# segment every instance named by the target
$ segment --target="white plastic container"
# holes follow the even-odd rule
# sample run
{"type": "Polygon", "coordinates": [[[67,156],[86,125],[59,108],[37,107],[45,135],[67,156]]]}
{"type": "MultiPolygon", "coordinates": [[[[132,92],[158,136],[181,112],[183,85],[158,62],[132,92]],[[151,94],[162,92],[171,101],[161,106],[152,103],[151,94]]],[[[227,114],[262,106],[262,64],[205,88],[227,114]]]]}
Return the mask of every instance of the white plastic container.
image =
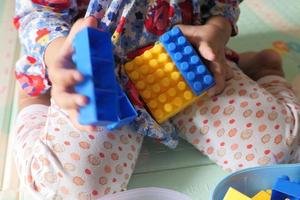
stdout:
{"type": "Polygon", "coordinates": [[[163,188],[149,187],[147,188],[139,188],[126,191],[110,195],[105,196],[99,199],[100,200],[193,200],[187,196],[186,195],[173,190],[163,188]]]}

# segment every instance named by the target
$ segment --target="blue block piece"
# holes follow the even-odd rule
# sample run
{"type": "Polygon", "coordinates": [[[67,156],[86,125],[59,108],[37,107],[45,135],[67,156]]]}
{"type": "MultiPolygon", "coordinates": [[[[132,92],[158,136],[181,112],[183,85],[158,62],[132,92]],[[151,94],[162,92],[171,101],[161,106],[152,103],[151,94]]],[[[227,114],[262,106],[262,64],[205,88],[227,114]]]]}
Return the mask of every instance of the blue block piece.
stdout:
{"type": "Polygon", "coordinates": [[[161,36],[160,41],[163,45],[165,49],[168,53],[178,69],[181,73],[184,78],[195,95],[199,96],[202,92],[207,90],[215,84],[214,78],[210,72],[207,68],[203,63],[200,57],[178,27],[175,27],[161,36]]]}
{"type": "Polygon", "coordinates": [[[283,200],[287,199],[294,200],[300,200],[300,184],[296,182],[291,182],[288,176],[285,176],[278,178],[275,184],[272,189],[272,191],[271,200],[283,200]]]}
{"type": "Polygon", "coordinates": [[[80,108],[79,123],[83,125],[99,125],[104,126],[112,122],[118,121],[118,95],[116,91],[117,83],[114,73],[114,61],[112,51],[106,49],[112,49],[109,33],[101,32],[94,29],[87,28],[78,33],[74,38],[73,45],[75,52],[73,56],[73,60],[76,64],[78,70],[84,77],[84,81],[79,84],[75,87],[75,91],[82,95],[88,97],[89,101],[88,105],[80,108]]]}
{"type": "Polygon", "coordinates": [[[105,126],[109,129],[117,128],[123,125],[130,123],[137,115],[137,114],[134,108],[131,104],[126,95],[121,89],[116,79],[114,71],[115,66],[112,47],[111,38],[109,33],[99,31],[96,29],[90,28],[86,28],[76,34],[76,35],[73,41],[73,45],[75,52],[72,58],[77,67],[77,70],[84,76],[84,81],[75,86],[75,90],[76,92],[89,98],[89,102],[87,105],[80,108],[79,117],[79,123],[83,125],[94,125],[105,126]]]}
{"type": "Polygon", "coordinates": [[[118,121],[107,126],[108,129],[111,130],[122,127],[123,126],[130,123],[131,122],[137,117],[137,113],[134,108],[126,94],[124,92],[119,85],[117,85],[118,93],[119,111],[118,121]]]}

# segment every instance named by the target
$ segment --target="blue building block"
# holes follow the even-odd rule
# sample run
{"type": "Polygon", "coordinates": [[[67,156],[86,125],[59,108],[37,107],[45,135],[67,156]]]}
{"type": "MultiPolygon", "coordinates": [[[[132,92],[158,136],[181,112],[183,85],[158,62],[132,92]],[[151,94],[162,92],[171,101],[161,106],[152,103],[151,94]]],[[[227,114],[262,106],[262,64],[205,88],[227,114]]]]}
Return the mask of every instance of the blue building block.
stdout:
{"type": "Polygon", "coordinates": [[[179,28],[175,27],[161,36],[159,41],[161,42],[182,75],[196,96],[200,95],[202,92],[207,90],[215,84],[213,77],[206,67],[203,63],[200,57],[189,42],[184,36],[179,28]]]}
{"type": "Polygon", "coordinates": [[[291,182],[288,176],[285,176],[278,178],[275,184],[272,189],[272,191],[271,200],[283,200],[287,199],[292,200],[300,200],[300,184],[295,182],[291,182]]]}
{"type": "Polygon", "coordinates": [[[119,106],[119,110],[118,121],[107,126],[108,129],[111,130],[122,127],[123,126],[130,123],[131,122],[137,117],[137,113],[134,108],[124,91],[121,89],[120,85],[117,84],[118,98],[119,106]]]}
{"type": "Polygon", "coordinates": [[[86,28],[76,34],[76,35],[73,41],[73,45],[75,52],[73,55],[73,60],[75,63],[79,72],[83,75],[84,81],[75,86],[75,90],[76,92],[89,98],[89,102],[87,105],[80,108],[79,119],[79,123],[83,125],[93,125],[106,126],[110,129],[116,128],[129,123],[138,115],[128,99],[126,95],[121,89],[116,79],[114,71],[115,66],[112,47],[111,38],[110,34],[105,32],[101,32],[96,29],[90,28],[86,28]]]}

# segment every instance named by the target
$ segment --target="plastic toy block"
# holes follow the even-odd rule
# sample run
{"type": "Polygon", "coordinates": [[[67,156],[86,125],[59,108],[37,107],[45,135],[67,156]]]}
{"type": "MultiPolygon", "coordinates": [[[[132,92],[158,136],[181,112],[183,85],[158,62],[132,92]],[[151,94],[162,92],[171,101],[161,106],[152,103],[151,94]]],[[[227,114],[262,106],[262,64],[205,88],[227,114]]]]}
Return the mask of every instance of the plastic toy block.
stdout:
{"type": "Polygon", "coordinates": [[[271,193],[270,193],[266,191],[261,191],[258,193],[253,197],[252,196],[252,200],[271,200],[271,193]]]}
{"type": "Polygon", "coordinates": [[[180,111],[200,97],[195,95],[189,87],[165,50],[162,45],[158,43],[152,48],[146,51],[141,55],[136,57],[131,61],[125,64],[125,70],[134,85],[147,106],[148,109],[157,122],[160,123],[171,117],[180,111]]]}
{"type": "Polygon", "coordinates": [[[300,184],[295,182],[290,181],[289,177],[288,176],[284,176],[279,178],[278,178],[275,184],[272,189],[272,191],[271,200],[283,200],[287,199],[292,200],[300,200],[300,184]]]}
{"type": "Polygon", "coordinates": [[[114,70],[115,66],[112,47],[110,34],[90,28],[86,28],[79,32],[75,37],[73,41],[73,45],[75,52],[73,55],[73,60],[76,64],[78,71],[84,76],[84,81],[75,86],[76,92],[89,98],[89,102],[87,105],[80,108],[79,123],[85,125],[95,125],[106,126],[109,128],[115,128],[128,123],[135,118],[137,114],[124,92],[121,89],[115,77],[114,70]]]}
{"type": "Polygon", "coordinates": [[[272,190],[269,189],[265,191],[267,192],[267,193],[271,195],[272,194],[272,190]]]}
{"type": "Polygon", "coordinates": [[[238,191],[231,187],[230,187],[224,197],[223,200],[250,200],[252,199],[247,196],[238,191]]]}
{"type": "Polygon", "coordinates": [[[73,44],[75,51],[73,58],[78,70],[84,77],[84,81],[75,87],[75,91],[89,98],[89,104],[81,108],[80,111],[79,122],[84,125],[92,124],[107,125],[107,124],[118,120],[118,95],[116,90],[117,82],[114,73],[114,61],[112,51],[108,50],[112,48],[110,40],[110,35],[107,33],[88,28],[83,30],[77,34],[73,42],[73,44]]]}
{"type": "Polygon", "coordinates": [[[116,129],[128,124],[134,120],[137,116],[137,113],[134,108],[127,96],[121,88],[120,85],[117,84],[118,95],[119,109],[118,121],[114,123],[107,125],[107,128],[110,130],[116,129]]]}
{"type": "Polygon", "coordinates": [[[192,46],[184,36],[179,28],[175,27],[161,36],[160,41],[168,53],[186,81],[196,96],[200,95],[204,91],[211,87],[215,84],[213,77],[206,67],[203,63],[200,57],[197,53],[192,46]]]}

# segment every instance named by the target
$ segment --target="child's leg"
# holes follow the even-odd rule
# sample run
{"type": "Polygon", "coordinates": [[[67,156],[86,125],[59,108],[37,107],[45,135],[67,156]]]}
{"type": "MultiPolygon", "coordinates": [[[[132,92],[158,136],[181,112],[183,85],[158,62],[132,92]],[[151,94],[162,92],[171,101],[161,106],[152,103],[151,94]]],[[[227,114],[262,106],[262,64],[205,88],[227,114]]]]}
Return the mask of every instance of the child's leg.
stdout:
{"type": "Polygon", "coordinates": [[[126,189],[128,182],[133,171],[143,138],[134,133],[126,127],[120,130],[112,132],[102,129],[92,133],[78,131],[72,125],[66,115],[58,108],[54,105],[49,107],[44,105],[30,105],[22,110],[19,114],[16,122],[15,152],[17,167],[21,181],[29,191],[31,191],[41,199],[95,199],[106,194],[120,191],[126,189]]]}
{"type": "Polygon", "coordinates": [[[288,162],[295,157],[293,150],[297,144],[298,134],[298,113],[296,110],[296,105],[297,99],[284,80],[281,76],[268,76],[259,80],[264,83],[261,86],[256,82],[250,79],[242,72],[237,68],[234,69],[234,78],[228,82],[228,85],[223,93],[217,97],[205,101],[201,100],[191,106],[181,113],[174,117],[173,121],[180,131],[184,138],[223,168],[228,171],[233,171],[253,166],[284,162],[288,162]],[[276,82],[272,81],[276,77],[276,82]]]}
{"type": "Polygon", "coordinates": [[[286,121],[290,121],[292,123],[293,129],[286,137],[286,142],[293,150],[289,162],[300,162],[300,150],[299,146],[300,142],[298,134],[299,134],[299,124],[300,103],[295,93],[291,88],[290,84],[284,79],[284,72],[282,66],[282,61],[280,55],[273,50],[268,49],[262,51],[258,53],[252,52],[246,52],[241,54],[241,58],[239,66],[244,73],[254,80],[256,80],[261,87],[265,89],[270,93],[276,98],[278,102],[284,105],[288,111],[292,113],[293,117],[292,119],[286,117],[286,121]],[[259,66],[266,66],[262,67],[259,66]]]}

